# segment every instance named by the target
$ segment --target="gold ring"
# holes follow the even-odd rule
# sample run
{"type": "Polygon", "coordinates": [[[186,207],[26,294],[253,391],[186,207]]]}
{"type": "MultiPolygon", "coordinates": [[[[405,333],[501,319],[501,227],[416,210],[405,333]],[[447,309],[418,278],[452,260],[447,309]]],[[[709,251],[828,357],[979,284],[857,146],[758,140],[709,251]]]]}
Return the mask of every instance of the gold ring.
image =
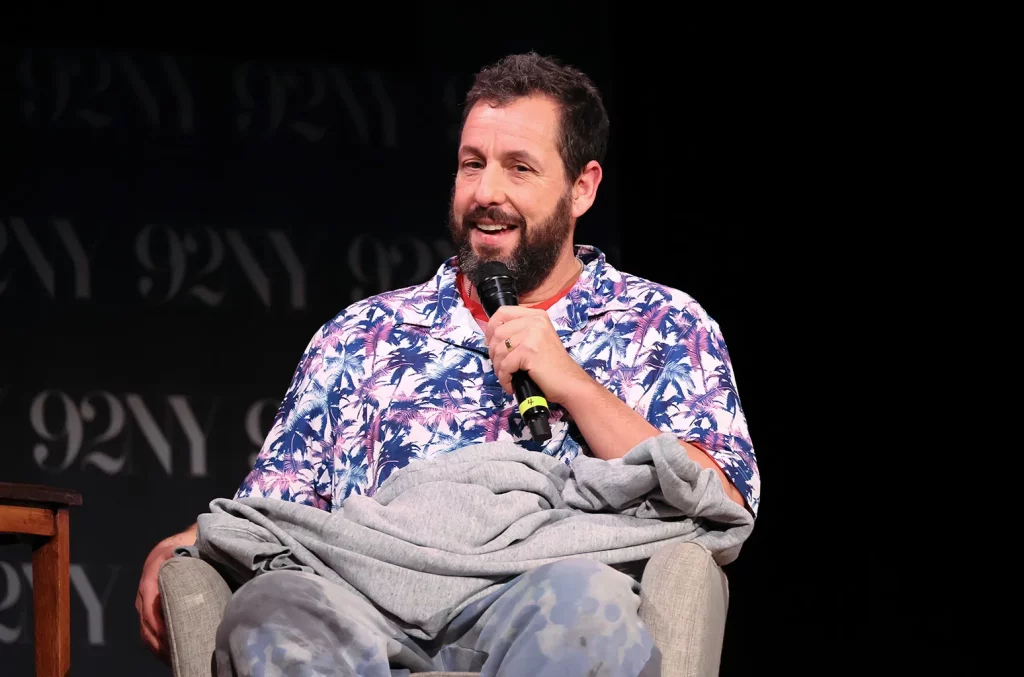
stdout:
{"type": "Polygon", "coordinates": [[[504,341],[505,345],[509,351],[512,351],[513,349],[512,345],[509,338],[506,338],[504,341]]]}

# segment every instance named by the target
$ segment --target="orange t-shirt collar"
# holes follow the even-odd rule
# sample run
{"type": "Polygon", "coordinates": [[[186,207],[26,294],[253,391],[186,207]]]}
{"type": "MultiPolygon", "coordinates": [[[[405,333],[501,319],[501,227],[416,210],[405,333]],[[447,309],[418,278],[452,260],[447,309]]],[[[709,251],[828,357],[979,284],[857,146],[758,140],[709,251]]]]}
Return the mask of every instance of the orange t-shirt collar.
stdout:
{"type": "MultiPolygon", "coordinates": [[[[464,303],[477,321],[487,322],[489,319],[482,305],[477,301],[467,296],[464,290],[464,284],[465,280],[462,273],[458,273],[456,281],[457,287],[461,297],[464,303]]],[[[538,309],[547,310],[569,293],[578,280],[578,277],[566,287],[548,299],[540,303],[530,305],[529,307],[538,309]]]]}

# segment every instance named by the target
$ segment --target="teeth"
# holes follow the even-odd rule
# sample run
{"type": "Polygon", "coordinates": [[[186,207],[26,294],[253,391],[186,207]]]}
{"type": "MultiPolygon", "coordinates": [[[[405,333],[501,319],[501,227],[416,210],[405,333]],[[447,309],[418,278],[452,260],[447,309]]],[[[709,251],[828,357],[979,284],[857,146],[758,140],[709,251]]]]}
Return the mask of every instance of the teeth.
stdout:
{"type": "Polygon", "coordinates": [[[486,232],[497,232],[508,229],[508,226],[502,225],[493,225],[477,224],[478,228],[486,232]]]}

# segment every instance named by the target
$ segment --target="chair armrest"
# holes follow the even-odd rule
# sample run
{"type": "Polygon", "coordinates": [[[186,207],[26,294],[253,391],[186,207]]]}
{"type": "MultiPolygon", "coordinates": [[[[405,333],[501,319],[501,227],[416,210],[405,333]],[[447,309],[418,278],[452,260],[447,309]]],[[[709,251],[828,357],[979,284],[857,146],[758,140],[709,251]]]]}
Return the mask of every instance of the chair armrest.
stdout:
{"type": "Polygon", "coordinates": [[[677,543],[662,548],[651,557],[642,575],[640,616],[652,633],[655,643],[662,653],[662,677],[710,677],[718,674],[728,605],[728,580],[705,547],[692,543],[677,543]]]}
{"type": "Polygon", "coordinates": [[[217,630],[223,616],[224,610],[232,594],[226,581],[211,565],[200,559],[189,557],[173,557],[164,563],[159,570],[158,580],[167,631],[171,665],[174,677],[211,677],[213,656],[217,630]]]}

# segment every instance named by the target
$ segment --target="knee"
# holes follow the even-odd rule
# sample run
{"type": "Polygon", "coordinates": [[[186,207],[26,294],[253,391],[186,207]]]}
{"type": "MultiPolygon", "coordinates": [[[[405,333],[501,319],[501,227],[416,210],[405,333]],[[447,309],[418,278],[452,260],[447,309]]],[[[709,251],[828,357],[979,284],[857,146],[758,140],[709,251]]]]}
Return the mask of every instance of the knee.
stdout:
{"type": "Polygon", "coordinates": [[[605,564],[592,560],[580,558],[572,558],[545,565],[532,572],[534,577],[533,585],[539,586],[549,598],[549,620],[560,625],[592,624],[595,620],[601,625],[632,624],[637,620],[640,600],[638,593],[638,585],[635,580],[605,564]]]}
{"type": "Polygon", "coordinates": [[[536,568],[534,572],[542,572],[547,575],[559,575],[566,574],[578,577],[588,577],[603,576],[609,572],[618,573],[614,568],[596,560],[580,557],[571,557],[551,562],[536,568]]]}
{"type": "Polygon", "coordinates": [[[237,609],[258,608],[264,611],[290,606],[306,597],[316,589],[316,582],[313,576],[297,571],[275,571],[258,575],[245,583],[235,591],[228,603],[228,609],[237,609]]]}
{"type": "Polygon", "coordinates": [[[638,588],[633,579],[608,565],[594,560],[583,558],[568,558],[537,567],[530,575],[538,580],[546,580],[556,587],[564,587],[572,590],[581,589],[602,590],[608,592],[631,592],[638,588]]]}
{"type": "MultiPolygon", "coordinates": [[[[217,674],[251,675],[269,673],[268,666],[275,666],[274,674],[285,674],[304,665],[304,674],[337,674],[322,667],[347,665],[349,651],[361,659],[370,660],[376,655],[376,647],[365,642],[356,643],[352,623],[338,611],[337,596],[331,597],[324,581],[315,575],[297,571],[276,571],[259,575],[241,586],[232,596],[227,605],[215,638],[215,660],[218,667],[217,674]]],[[[343,674],[365,674],[357,671],[343,674]]]]}
{"type": "Polygon", "coordinates": [[[604,564],[588,559],[572,558],[541,566],[527,574],[522,597],[507,635],[510,643],[519,646],[513,653],[517,662],[532,666],[519,672],[542,675],[579,674],[637,675],[652,658],[653,638],[639,616],[639,586],[634,579],[604,564]]]}
{"type": "Polygon", "coordinates": [[[309,603],[317,599],[319,588],[313,575],[295,571],[277,571],[259,575],[244,584],[233,594],[225,608],[219,630],[221,634],[229,633],[234,629],[258,627],[268,624],[289,623],[295,620],[294,616],[306,613],[309,603]]]}

